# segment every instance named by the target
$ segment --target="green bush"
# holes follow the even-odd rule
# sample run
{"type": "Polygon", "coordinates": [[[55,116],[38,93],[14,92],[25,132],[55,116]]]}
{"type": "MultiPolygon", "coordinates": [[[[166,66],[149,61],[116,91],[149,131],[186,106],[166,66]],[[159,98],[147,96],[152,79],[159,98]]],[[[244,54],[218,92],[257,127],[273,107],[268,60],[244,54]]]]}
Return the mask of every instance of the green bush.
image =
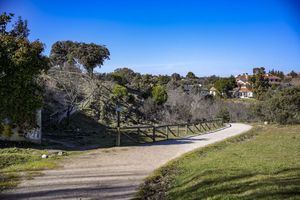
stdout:
{"type": "Polygon", "coordinates": [[[7,138],[10,138],[13,134],[12,129],[10,125],[5,125],[7,124],[3,125],[2,124],[2,128],[1,131],[2,129],[2,134],[1,135],[7,138]]]}
{"type": "Polygon", "coordinates": [[[223,108],[218,112],[216,117],[219,118],[221,118],[223,122],[224,123],[228,123],[230,120],[230,114],[228,110],[226,109],[228,108],[223,108]]]}
{"type": "Polygon", "coordinates": [[[113,87],[113,96],[119,98],[126,97],[128,94],[127,88],[121,85],[117,84],[113,87]]]}
{"type": "Polygon", "coordinates": [[[154,101],[158,104],[162,104],[166,102],[168,97],[167,94],[167,93],[164,87],[160,85],[157,85],[153,87],[152,90],[152,97],[154,101]]]}
{"type": "Polygon", "coordinates": [[[256,106],[255,109],[256,114],[259,115],[262,120],[265,121],[275,122],[281,124],[299,124],[300,122],[300,87],[296,87],[292,88],[288,88],[278,92],[268,98],[265,98],[265,101],[263,101],[256,106]]]}

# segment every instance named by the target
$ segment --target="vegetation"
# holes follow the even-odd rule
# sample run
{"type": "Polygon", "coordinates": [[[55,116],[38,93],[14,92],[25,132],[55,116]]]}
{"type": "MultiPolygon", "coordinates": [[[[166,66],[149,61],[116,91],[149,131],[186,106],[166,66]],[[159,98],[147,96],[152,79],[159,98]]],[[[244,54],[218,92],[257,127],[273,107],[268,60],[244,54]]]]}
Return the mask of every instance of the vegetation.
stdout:
{"type": "Polygon", "coordinates": [[[260,117],[263,121],[267,121],[274,122],[281,124],[299,124],[300,122],[300,87],[296,87],[292,88],[287,88],[281,91],[275,92],[277,93],[271,92],[269,92],[265,97],[265,101],[260,102],[255,108],[255,114],[260,117]]]}
{"type": "Polygon", "coordinates": [[[62,157],[56,154],[58,153],[52,153],[46,150],[39,150],[35,147],[42,148],[44,146],[35,146],[31,144],[23,143],[14,143],[14,144],[6,142],[0,142],[0,191],[14,187],[20,182],[21,174],[23,178],[31,178],[31,176],[36,175],[40,173],[39,171],[45,169],[51,169],[57,166],[57,161],[62,158],[70,154],[71,153],[64,153],[62,157]],[[43,159],[40,157],[44,154],[49,155],[49,158],[43,159]],[[8,146],[19,146],[17,147],[6,147],[8,146]]]}
{"type": "Polygon", "coordinates": [[[42,108],[42,88],[39,82],[39,76],[43,70],[48,70],[48,60],[42,53],[44,48],[42,43],[38,41],[30,42],[27,37],[29,33],[27,26],[27,22],[19,18],[10,31],[8,28],[9,24],[12,20],[13,14],[5,14],[0,15],[0,22],[1,26],[0,31],[0,71],[3,75],[0,80],[0,123],[6,118],[6,123],[12,122],[24,128],[34,127],[36,124],[35,118],[37,109],[42,108]]]}
{"type": "Polygon", "coordinates": [[[167,93],[163,87],[164,86],[158,85],[157,85],[153,87],[152,92],[152,97],[157,104],[162,104],[167,101],[168,95],[167,97],[167,93]]]}
{"type": "Polygon", "coordinates": [[[253,84],[252,89],[253,87],[254,96],[255,94],[256,99],[261,100],[262,100],[265,94],[270,86],[268,81],[269,80],[265,78],[263,73],[260,72],[251,77],[251,81],[253,84]]]}
{"type": "Polygon", "coordinates": [[[222,96],[226,97],[230,97],[230,91],[234,89],[236,86],[236,81],[234,77],[235,76],[231,76],[228,78],[221,78],[214,83],[215,88],[222,94],[222,96]]]}
{"type": "Polygon", "coordinates": [[[194,199],[196,198],[203,199],[296,199],[299,194],[299,164],[300,160],[299,149],[299,136],[300,126],[286,126],[270,125],[266,126],[256,125],[254,129],[246,133],[189,153],[169,163],[165,166],[161,168],[148,178],[142,186],[137,199],[194,199]]]}
{"type": "Polygon", "coordinates": [[[91,76],[95,67],[103,65],[105,59],[109,59],[110,53],[108,49],[105,46],[99,45],[92,43],[89,44],[85,43],[81,43],[70,41],[59,41],[55,43],[54,43],[51,50],[50,57],[50,58],[54,65],[58,65],[61,66],[65,64],[65,63],[74,64],[78,63],[82,65],[87,71],[91,76]]]}

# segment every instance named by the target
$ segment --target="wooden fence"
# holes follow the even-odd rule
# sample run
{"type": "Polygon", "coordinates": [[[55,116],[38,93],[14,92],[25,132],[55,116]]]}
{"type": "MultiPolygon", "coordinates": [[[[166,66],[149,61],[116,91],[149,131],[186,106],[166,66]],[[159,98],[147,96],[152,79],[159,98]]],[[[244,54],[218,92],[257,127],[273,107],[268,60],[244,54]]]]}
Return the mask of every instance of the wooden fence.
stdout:
{"type": "Polygon", "coordinates": [[[217,129],[223,126],[223,123],[221,119],[217,119],[213,120],[209,120],[201,121],[193,123],[173,124],[161,125],[144,125],[124,127],[120,127],[109,129],[116,133],[116,146],[120,146],[121,142],[121,136],[126,137],[132,141],[138,143],[154,142],[167,139],[183,137],[188,135],[204,133],[205,132],[217,129]]]}

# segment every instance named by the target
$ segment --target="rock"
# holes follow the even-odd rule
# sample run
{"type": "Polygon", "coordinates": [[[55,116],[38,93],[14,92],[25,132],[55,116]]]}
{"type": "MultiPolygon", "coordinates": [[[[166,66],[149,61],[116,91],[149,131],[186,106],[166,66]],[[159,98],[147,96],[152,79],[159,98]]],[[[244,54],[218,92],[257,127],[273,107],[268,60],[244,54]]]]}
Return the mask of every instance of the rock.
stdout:
{"type": "Polygon", "coordinates": [[[59,156],[63,156],[64,152],[62,151],[60,151],[56,154],[59,156]]]}
{"type": "Polygon", "coordinates": [[[48,158],[48,155],[44,154],[42,156],[43,159],[48,158]]]}
{"type": "Polygon", "coordinates": [[[264,125],[268,125],[268,122],[266,121],[265,120],[264,125]]]}

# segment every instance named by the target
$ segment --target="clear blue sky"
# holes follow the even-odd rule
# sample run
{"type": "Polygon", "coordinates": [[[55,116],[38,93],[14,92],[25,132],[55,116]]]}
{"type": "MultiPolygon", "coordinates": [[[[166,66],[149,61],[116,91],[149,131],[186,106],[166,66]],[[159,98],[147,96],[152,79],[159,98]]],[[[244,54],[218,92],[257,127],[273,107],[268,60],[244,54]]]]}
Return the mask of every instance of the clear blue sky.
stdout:
{"type": "Polygon", "coordinates": [[[204,1],[198,0],[111,0],[85,1],[49,0],[0,0],[0,11],[12,12],[28,20],[31,32],[30,39],[40,39],[46,46],[45,54],[49,54],[52,44],[59,40],[70,40],[103,44],[109,48],[111,53],[111,60],[106,62],[98,71],[108,72],[120,67],[128,67],[142,73],[169,74],[177,72],[183,75],[192,70],[196,75],[201,76],[214,74],[223,76],[251,71],[254,66],[265,66],[269,69],[274,68],[288,72],[292,70],[300,71],[300,1],[294,0],[211,0],[204,1]]]}

